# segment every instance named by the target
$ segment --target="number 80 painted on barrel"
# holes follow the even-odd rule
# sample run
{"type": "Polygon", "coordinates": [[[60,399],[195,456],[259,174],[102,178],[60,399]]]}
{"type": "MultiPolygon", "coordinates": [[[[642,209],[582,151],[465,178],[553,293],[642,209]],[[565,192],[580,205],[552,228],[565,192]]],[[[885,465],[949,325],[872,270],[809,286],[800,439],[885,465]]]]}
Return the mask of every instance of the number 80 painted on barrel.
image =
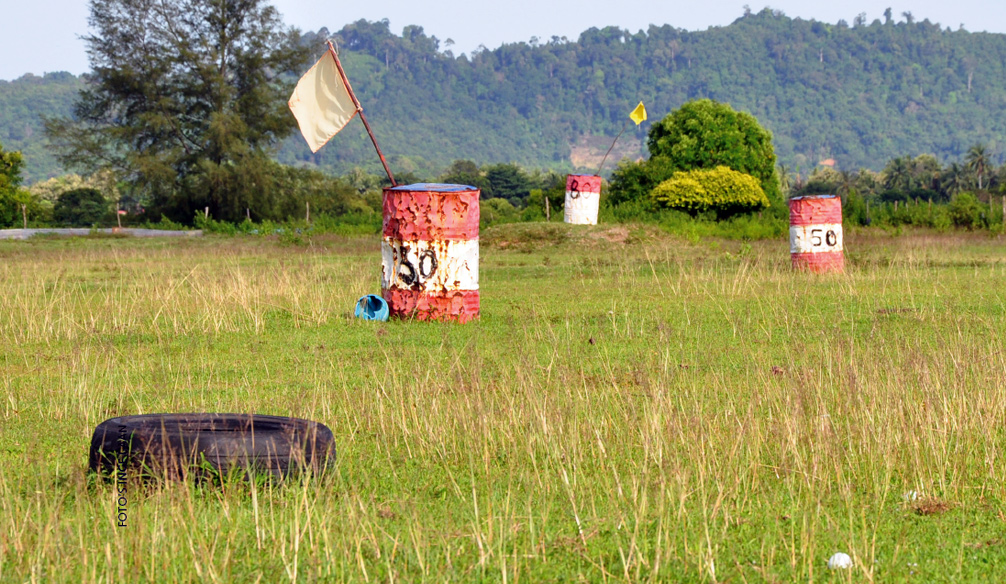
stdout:
{"type": "Polygon", "coordinates": [[[795,269],[808,270],[812,272],[842,272],[844,268],[844,244],[843,237],[841,199],[834,195],[816,195],[790,198],[789,202],[790,212],[790,243],[792,264],[795,269]]]}
{"type": "Polygon", "coordinates": [[[564,207],[564,222],[569,224],[596,225],[598,221],[599,203],[602,177],[595,175],[567,175],[566,191],[564,207]]]}

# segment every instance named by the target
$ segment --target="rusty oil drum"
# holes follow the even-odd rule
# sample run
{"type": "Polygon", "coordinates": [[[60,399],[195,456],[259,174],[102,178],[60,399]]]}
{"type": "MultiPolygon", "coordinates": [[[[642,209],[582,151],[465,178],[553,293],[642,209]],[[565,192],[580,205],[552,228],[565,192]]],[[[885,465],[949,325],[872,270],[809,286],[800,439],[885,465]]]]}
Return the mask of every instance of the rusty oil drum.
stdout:
{"type": "Polygon", "coordinates": [[[599,202],[601,187],[601,177],[594,175],[567,175],[565,200],[564,205],[564,223],[574,224],[596,225],[598,220],[599,202]]]}
{"type": "Polygon", "coordinates": [[[382,295],[388,303],[391,316],[429,320],[467,322],[479,316],[478,266],[479,262],[479,188],[465,185],[421,183],[384,188],[383,197],[382,295]]]}
{"type": "Polygon", "coordinates": [[[841,199],[834,195],[816,195],[790,198],[789,202],[790,214],[790,239],[792,268],[820,273],[827,272],[842,272],[844,268],[844,261],[841,199]]]}

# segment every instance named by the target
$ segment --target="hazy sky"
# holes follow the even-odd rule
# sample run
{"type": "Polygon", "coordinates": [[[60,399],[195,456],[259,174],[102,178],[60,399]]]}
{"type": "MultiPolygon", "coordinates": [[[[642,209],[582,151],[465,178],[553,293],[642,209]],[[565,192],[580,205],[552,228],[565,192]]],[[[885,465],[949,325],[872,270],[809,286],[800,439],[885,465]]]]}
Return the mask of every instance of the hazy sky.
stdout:
{"type": "MultiPolygon", "coordinates": [[[[416,24],[442,40],[455,40],[454,53],[468,52],[482,44],[492,49],[504,42],[527,41],[533,36],[548,40],[552,35],[574,39],[586,28],[616,25],[634,32],[651,24],[666,24],[691,30],[727,25],[742,14],[745,3],[757,12],[766,5],[748,0],[620,0],[511,0],[488,2],[445,0],[434,2],[419,0],[368,0],[353,2],[334,0],[273,0],[287,23],[309,31],[325,26],[334,31],[357,19],[379,20],[387,17],[397,35],[405,25],[416,24]]],[[[63,70],[78,74],[89,70],[84,44],[77,38],[87,33],[88,2],[84,0],[1,0],[4,4],[0,25],[0,79],[11,80],[29,72],[37,74],[63,70]]],[[[791,16],[834,23],[842,18],[851,23],[857,14],[865,11],[868,21],[881,17],[888,5],[900,21],[902,12],[911,11],[917,20],[927,19],[955,29],[962,24],[970,31],[1006,32],[1006,3],[1001,0],[885,0],[878,2],[862,0],[778,0],[768,5],[791,16]]]]}

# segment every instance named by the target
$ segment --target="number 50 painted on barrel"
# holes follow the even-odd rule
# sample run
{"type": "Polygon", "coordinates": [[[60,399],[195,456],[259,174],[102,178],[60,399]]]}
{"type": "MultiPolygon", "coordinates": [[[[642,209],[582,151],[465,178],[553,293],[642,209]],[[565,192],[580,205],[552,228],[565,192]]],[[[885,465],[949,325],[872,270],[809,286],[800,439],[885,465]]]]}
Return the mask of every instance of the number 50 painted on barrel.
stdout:
{"type": "Polygon", "coordinates": [[[791,253],[815,253],[843,251],[842,224],[826,224],[822,225],[802,226],[790,226],[790,239],[791,253]]]}
{"type": "Polygon", "coordinates": [[[844,270],[844,247],[842,221],[841,199],[833,195],[797,196],[789,200],[790,212],[790,247],[793,268],[804,269],[814,272],[840,272],[844,270]]]}

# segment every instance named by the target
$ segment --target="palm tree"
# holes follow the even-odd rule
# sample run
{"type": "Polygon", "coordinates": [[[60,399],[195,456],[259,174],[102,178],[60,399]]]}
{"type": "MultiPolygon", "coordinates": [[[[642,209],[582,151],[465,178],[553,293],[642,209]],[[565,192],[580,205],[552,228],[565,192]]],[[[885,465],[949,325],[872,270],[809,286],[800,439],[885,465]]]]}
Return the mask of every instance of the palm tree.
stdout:
{"type": "Polygon", "coordinates": [[[920,154],[911,161],[911,166],[910,170],[913,177],[913,187],[918,188],[931,189],[938,178],[940,170],[940,164],[936,157],[930,154],[920,154]]]}
{"type": "Polygon", "coordinates": [[[949,198],[965,189],[965,170],[958,162],[953,162],[941,173],[940,180],[940,187],[947,197],[949,198]]]}
{"type": "Polygon", "coordinates": [[[855,186],[857,175],[851,171],[840,171],[838,179],[837,188],[838,194],[842,196],[844,200],[848,194],[855,186]]]}
{"type": "Polygon", "coordinates": [[[879,177],[877,173],[864,169],[860,169],[856,175],[854,181],[854,185],[858,193],[864,196],[877,194],[879,177]]]}
{"type": "Polygon", "coordinates": [[[983,180],[983,176],[987,174],[989,170],[990,163],[986,145],[979,143],[971,147],[966,155],[966,159],[967,168],[973,171],[977,175],[978,183],[978,191],[984,190],[983,180]]]}
{"type": "Polygon", "coordinates": [[[905,156],[892,159],[887,165],[884,170],[884,187],[889,190],[899,190],[907,194],[911,189],[912,184],[911,161],[909,157],[905,156]]]}

